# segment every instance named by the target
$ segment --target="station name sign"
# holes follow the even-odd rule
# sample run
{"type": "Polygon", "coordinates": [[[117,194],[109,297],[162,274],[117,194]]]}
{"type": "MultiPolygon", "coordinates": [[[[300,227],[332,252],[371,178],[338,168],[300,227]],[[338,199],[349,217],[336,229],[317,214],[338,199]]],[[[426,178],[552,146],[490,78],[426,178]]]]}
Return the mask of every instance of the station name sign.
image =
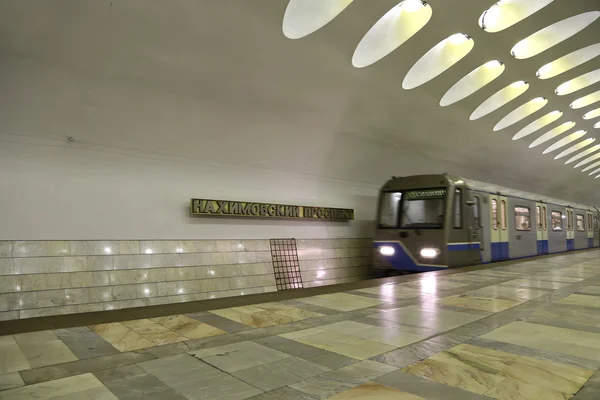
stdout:
{"type": "Polygon", "coordinates": [[[223,200],[201,199],[191,199],[190,210],[192,215],[215,216],[244,217],[278,218],[287,219],[311,219],[335,221],[346,221],[354,219],[354,210],[326,207],[321,207],[277,204],[233,201],[223,200]]]}

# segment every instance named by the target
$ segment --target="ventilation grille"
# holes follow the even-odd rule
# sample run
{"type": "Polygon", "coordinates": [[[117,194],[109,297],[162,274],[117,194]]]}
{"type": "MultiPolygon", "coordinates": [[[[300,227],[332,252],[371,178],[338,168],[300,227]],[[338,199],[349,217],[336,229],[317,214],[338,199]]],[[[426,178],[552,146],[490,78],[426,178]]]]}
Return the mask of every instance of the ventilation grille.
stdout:
{"type": "Polygon", "coordinates": [[[296,243],[296,239],[271,239],[270,242],[277,291],[303,288],[303,284],[301,275],[296,243]]]}

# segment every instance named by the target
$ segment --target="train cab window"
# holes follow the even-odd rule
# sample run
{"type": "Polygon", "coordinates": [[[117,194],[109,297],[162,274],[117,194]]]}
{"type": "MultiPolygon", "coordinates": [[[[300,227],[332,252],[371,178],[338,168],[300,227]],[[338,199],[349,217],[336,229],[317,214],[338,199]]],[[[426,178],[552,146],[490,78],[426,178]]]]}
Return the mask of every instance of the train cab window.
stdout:
{"type": "Polygon", "coordinates": [[[494,230],[498,230],[498,226],[497,209],[497,200],[493,199],[491,200],[492,218],[492,225],[494,230]]]}
{"type": "Polygon", "coordinates": [[[447,191],[444,187],[439,189],[428,189],[405,191],[401,203],[400,224],[400,228],[405,229],[440,229],[444,227],[446,197],[447,191]]]}
{"type": "Polygon", "coordinates": [[[455,190],[454,199],[454,206],[453,221],[453,225],[455,229],[461,229],[462,227],[462,191],[461,189],[457,189],[455,190]]]}
{"type": "Polygon", "coordinates": [[[515,226],[517,231],[531,231],[531,224],[530,209],[527,207],[519,206],[514,207],[515,217],[515,226]]]}
{"type": "Polygon", "coordinates": [[[507,228],[507,217],[506,202],[505,200],[501,200],[501,211],[500,209],[501,215],[501,228],[502,230],[506,230],[507,228]]]}
{"type": "Polygon", "coordinates": [[[543,227],[543,223],[541,217],[541,208],[542,207],[538,206],[535,208],[537,209],[537,213],[536,215],[537,219],[537,223],[538,231],[541,231],[543,227]]]}
{"type": "Polygon", "coordinates": [[[400,201],[402,196],[402,192],[387,192],[382,194],[380,205],[379,216],[379,226],[382,228],[396,228],[398,224],[399,217],[400,201]]]}
{"type": "Polygon", "coordinates": [[[577,214],[576,217],[576,227],[578,232],[584,232],[585,230],[585,225],[584,216],[580,214],[577,214]]]}
{"type": "Polygon", "coordinates": [[[552,231],[562,231],[563,229],[563,216],[561,212],[557,211],[552,211],[551,214],[551,223],[552,231]]]}

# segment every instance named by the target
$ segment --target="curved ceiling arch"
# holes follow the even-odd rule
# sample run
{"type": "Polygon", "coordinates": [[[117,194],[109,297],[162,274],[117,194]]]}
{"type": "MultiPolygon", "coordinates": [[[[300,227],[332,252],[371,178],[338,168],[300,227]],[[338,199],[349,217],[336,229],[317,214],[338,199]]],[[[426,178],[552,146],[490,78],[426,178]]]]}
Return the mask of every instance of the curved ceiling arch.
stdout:
{"type": "Polygon", "coordinates": [[[404,0],[392,8],[380,19],[371,28],[365,35],[359,43],[352,57],[352,63],[354,67],[363,68],[368,66],[380,60],[390,54],[413,36],[424,27],[429,21],[433,13],[432,9],[427,2],[419,0],[404,0]]]}

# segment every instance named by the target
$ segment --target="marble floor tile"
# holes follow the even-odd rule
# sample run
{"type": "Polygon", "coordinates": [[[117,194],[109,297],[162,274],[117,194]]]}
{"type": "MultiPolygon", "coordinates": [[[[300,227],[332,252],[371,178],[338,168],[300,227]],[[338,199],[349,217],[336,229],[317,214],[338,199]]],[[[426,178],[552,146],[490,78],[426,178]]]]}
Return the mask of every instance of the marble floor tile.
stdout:
{"type": "Polygon", "coordinates": [[[55,333],[58,337],[73,353],[78,359],[82,359],[98,357],[118,353],[120,352],[98,335],[87,327],[76,327],[72,328],[55,330],[55,333]]]}
{"type": "Polygon", "coordinates": [[[413,333],[404,331],[400,326],[395,326],[393,327],[371,327],[355,332],[351,333],[351,335],[364,339],[385,344],[394,347],[402,347],[422,340],[428,337],[430,335],[413,333]]]}
{"type": "Polygon", "coordinates": [[[375,306],[383,303],[381,300],[368,298],[344,293],[336,293],[332,294],[328,294],[304,298],[300,300],[304,302],[340,311],[350,311],[375,306]]]}
{"type": "Polygon", "coordinates": [[[333,352],[349,357],[361,360],[394,350],[396,346],[389,345],[364,339],[359,339],[354,341],[341,343],[328,348],[327,350],[333,352]]]}
{"type": "Polygon", "coordinates": [[[21,375],[26,384],[33,384],[67,377],[107,369],[121,367],[149,360],[156,357],[143,350],[137,350],[129,352],[80,360],[76,361],[27,370],[21,371],[21,375]]]}
{"type": "Polygon", "coordinates": [[[291,357],[291,355],[263,346],[253,342],[242,342],[229,345],[189,352],[189,354],[214,366],[219,369],[230,373],[291,357]]]}
{"type": "Polygon", "coordinates": [[[593,360],[600,361],[600,335],[598,334],[523,322],[517,321],[508,324],[482,336],[481,338],[514,344],[526,347],[554,352],[593,360]]]}
{"type": "Polygon", "coordinates": [[[213,313],[220,316],[241,324],[256,328],[266,327],[293,322],[293,318],[251,306],[245,306],[241,307],[237,307],[210,311],[213,313]]]}
{"type": "Polygon", "coordinates": [[[22,386],[26,385],[18,372],[11,372],[13,373],[0,374],[0,391],[1,391],[22,386]]]}
{"type": "Polygon", "coordinates": [[[585,286],[583,287],[578,289],[577,292],[578,293],[587,294],[596,295],[600,296],[600,286],[585,286]]]}
{"type": "Polygon", "coordinates": [[[161,345],[179,342],[187,340],[187,338],[166,328],[163,326],[148,319],[139,319],[141,320],[125,321],[120,323],[145,339],[156,345],[161,345]]]}
{"type": "Polygon", "coordinates": [[[542,280],[554,281],[558,282],[573,283],[581,281],[585,279],[585,278],[576,277],[559,275],[557,274],[549,274],[543,273],[545,274],[538,274],[531,277],[531,279],[542,280]]]}
{"type": "Polygon", "coordinates": [[[20,345],[20,349],[32,368],[34,368],[79,360],[61,340],[53,340],[53,341],[43,342],[30,342],[27,344],[20,345]]]}
{"type": "Polygon", "coordinates": [[[531,279],[523,278],[504,282],[499,285],[513,286],[534,288],[545,289],[559,289],[569,285],[569,283],[552,281],[547,281],[531,279]]]}
{"type": "Polygon", "coordinates": [[[348,400],[352,399],[375,400],[426,400],[422,397],[407,393],[373,382],[367,382],[367,383],[360,385],[330,397],[333,400],[348,400]]]}
{"type": "Polygon", "coordinates": [[[296,357],[292,357],[270,363],[264,364],[258,366],[237,371],[232,373],[232,375],[242,380],[263,391],[269,391],[284,386],[295,383],[321,373],[329,371],[329,368],[324,367],[296,357]]]}
{"type": "Polygon", "coordinates": [[[434,310],[427,310],[419,306],[410,306],[402,308],[389,310],[384,310],[370,316],[373,318],[379,318],[389,320],[399,324],[405,324],[425,327],[440,332],[447,331],[477,320],[483,318],[483,316],[470,314],[466,312],[459,312],[438,308],[434,310]]]}
{"type": "Polygon", "coordinates": [[[256,396],[251,398],[251,400],[317,400],[317,398],[304,393],[290,387],[285,386],[256,396]]]}
{"type": "Polygon", "coordinates": [[[592,307],[600,308],[600,296],[589,295],[577,294],[572,294],[558,301],[558,303],[565,304],[592,307]]]}
{"type": "Polygon", "coordinates": [[[0,373],[3,374],[25,370],[30,369],[31,367],[28,361],[17,344],[8,345],[0,346],[0,373]]]}
{"type": "Polygon", "coordinates": [[[223,317],[213,313],[208,312],[204,313],[200,313],[190,314],[185,315],[194,319],[214,327],[230,333],[234,333],[247,330],[252,329],[252,327],[239,323],[223,317]]]}
{"type": "Polygon", "coordinates": [[[523,287],[515,287],[499,285],[492,285],[469,292],[468,295],[482,298],[502,298],[518,300],[531,300],[549,293],[544,290],[539,290],[523,287]]]}
{"type": "Polygon", "coordinates": [[[43,399],[51,399],[79,392],[84,392],[91,389],[102,387],[102,383],[91,373],[70,377],[21,387],[0,392],[0,399],[20,400],[43,399]]]}
{"type": "Polygon", "coordinates": [[[147,348],[143,350],[151,354],[157,358],[167,357],[180,354],[187,353],[192,350],[188,345],[187,342],[177,342],[173,343],[154,347],[147,348]]]}
{"type": "Polygon", "coordinates": [[[396,368],[369,360],[365,360],[339,369],[321,374],[290,385],[289,386],[295,389],[321,399],[327,398],[354,387],[373,380],[381,376],[396,370],[396,368]]]}
{"type": "Polygon", "coordinates": [[[280,336],[272,336],[255,340],[256,343],[287,354],[306,360],[310,359],[319,355],[325,354],[325,350],[280,336]]]}
{"type": "Polygon", "coordinates": [[[463,308],[468,308],[496,313],[497,312],[503,311],[521,304],[523,301],[512,300],[493,298],[487,298],[477,297],[461,294],[463,295],[458,295],[444,298],[439,301],[439,304],[463,308]]]}
{"type": "Polygon", "coordinates": [[[24,345],[42,343],[53,341],[55,341],[59,339],[53,331],[49,330],[33,332],[13,335],[15,340],[19,345],[24,345]]]}
{"type": "Polygon", "coordinates": [[[107,341],[114,347],[120,351],[123,352],[141,349],[149,347],[155,346],[156,344],[148,340],[120,323],[110,323],[106,324],[95,325],[88,327],[91,329],[107,341]]]}
{"type": "Polygon", "coordinates": [[[310,318],[316,318],[324,316],[324,314],[301,308],[282,304],[277,302],[272,302],[268,303],[260,303],[253,306],[262,309],[266,311],[270,311],[283,316],[291,318],[294,321],[299,321],[310,318]]]}
{"type": "Polygon", "coordinates": [[[120,400],[188,400],[173,389],[139,366],[135,365],[120,367],[94,372],[94,375],[120,400]]]}
{"type": "Polygon", "coordinates": [[[254,387],[195,358],[187,354],[183,354],[140,363],[140,367],[172,388],[189,400],[213,399],[218,400],[242,400],[260,394],[261,390],[254,387]]]}
{"type": "Polygon", "coordinates": [[[174,316],[151,318],[150,320],[161,325],[177,334],[189,339],[195,339],[226,334],[227,332],[183,315],[176,315],[174,316]]]}

